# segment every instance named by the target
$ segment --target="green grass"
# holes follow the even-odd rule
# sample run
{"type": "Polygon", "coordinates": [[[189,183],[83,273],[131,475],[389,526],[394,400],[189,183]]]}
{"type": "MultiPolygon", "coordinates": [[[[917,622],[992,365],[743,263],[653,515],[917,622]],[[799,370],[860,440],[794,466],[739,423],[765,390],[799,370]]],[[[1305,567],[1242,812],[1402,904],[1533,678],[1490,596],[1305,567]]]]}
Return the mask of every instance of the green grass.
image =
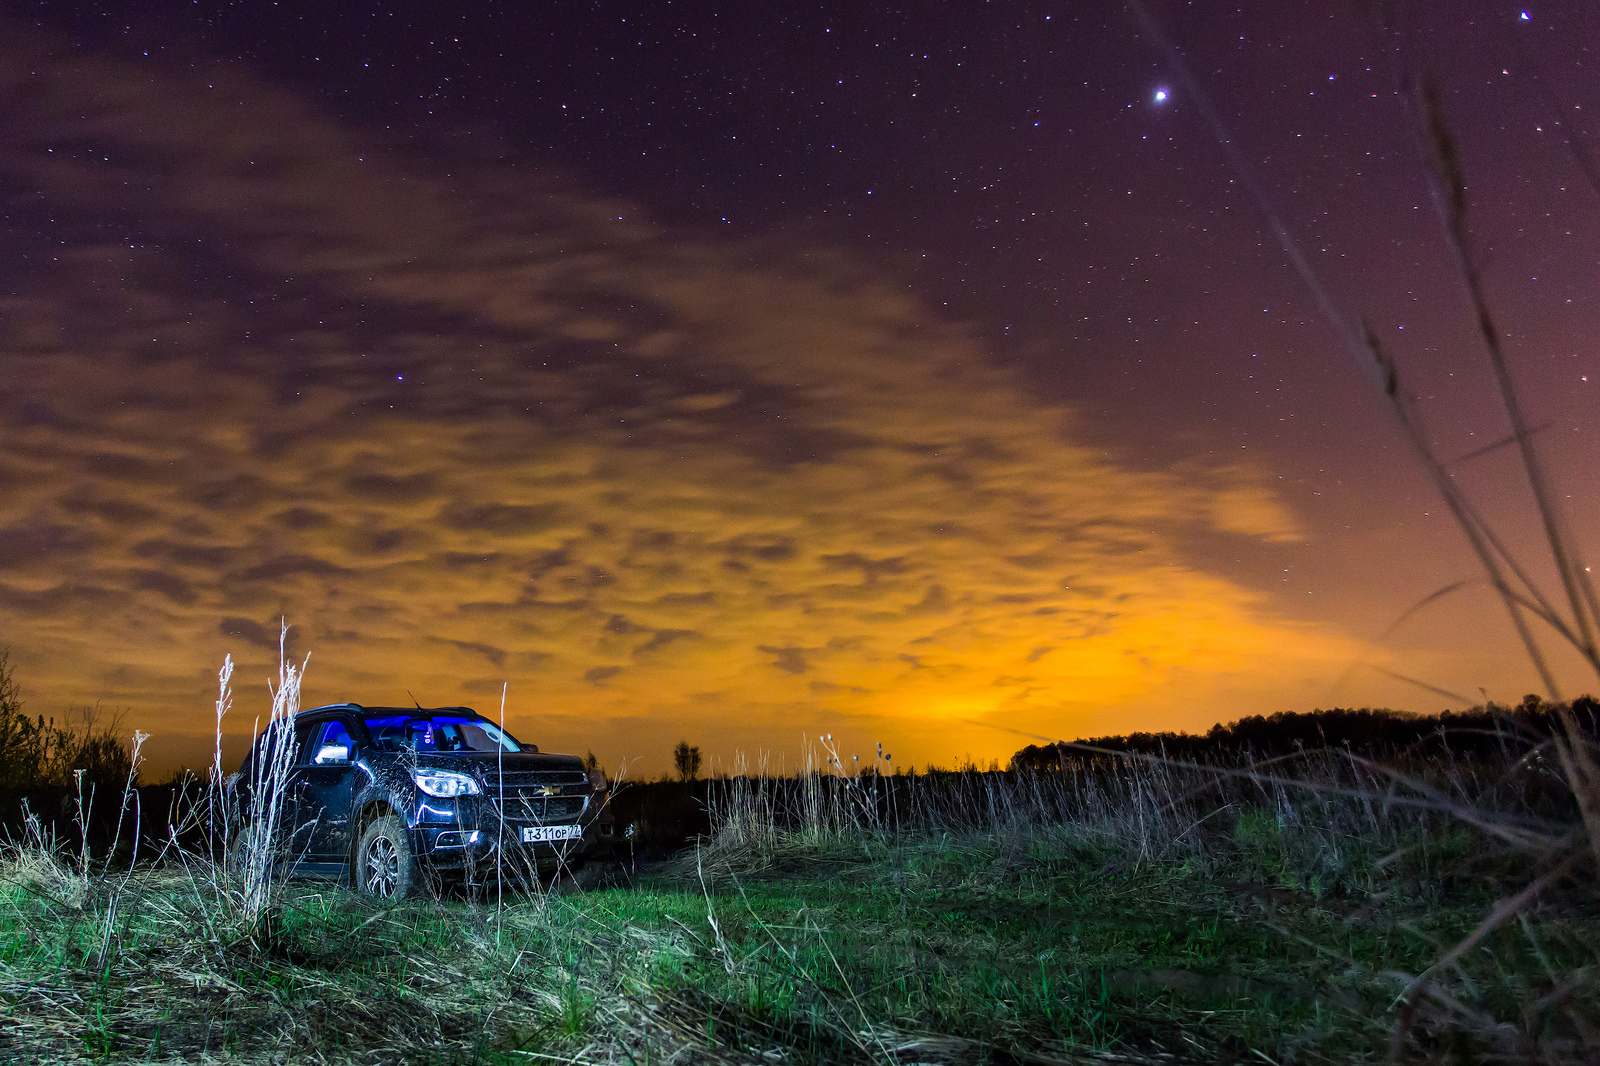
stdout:
{"type": "MultiPolygon", "coordinates": [[[[49,898],[46,884],[7,865],[0,880],[0,1059],[10,1062],[165,1062],[234,1055],[237,1061],[422,1062],[684,1061],[679,1052],[733,1062],[1077,1061],[1111,1054],[1132,1061],[1381,1061],[1401,1014],[1405,983],[1471,931],[1520,871],[1470,831],[1447,827],[1416,835],[1401,854],[1283,823],[1271,810],[1246,810],[1196,846],[1141,856],[1102,835],[1048,828],[887,840],[861,836],[740,853],[714,848],[607,887],[512,898],[504,907],[461,899],[383,905],[315,883],[289,885],[252,940],[207,917],[206,882],[175,867],[137,874],[123,890],[106,940],[114,878],[92,882],[81,907],[49,898]]],[[[1518,1020],[1559,1059],[1583,1060],[1566,1023],[1574,1000],[1592,1003],[1600,930],[1591,895],[1529,910],[1466,957],[1442,987],[1482,1015],[1518,1020]],[[1552,990],[1565,990],[1567,1014],[1530,1007],[1552,990]]],[[[1404,1047],[1411,1053],[1495,1055],[1496,1044],[1467,1027],[1435,1025],[1411,1009],[1404,1047]]]]}
{"type": "MultiPolygon", "coordinates": [[[[862,1031],[885,1026],[899,1033],[951,1036],[1014,1052],[1064,1056],[1078,1050],[1168,1051],[1223,1058],[1257,1048],[1272,1054],[1289,1045],[1316,1045],[1342,1056],[1361,1053],[1385,1033],[1370,1023],[1399,988],[1384,971],[1418,969],[1436,954],[1438,943],[1467,933],[1475,919],[1474,900],[1441,907],[1419,895],[1377,917],[1276,884],[1229,883],[1189,861],[1131,870],[1076,862],[1069,857],[1009,857],[993,840],[980,837],[895,848],[869,861],[865,855],[814,856],[756,876],[718,878],[710,898],[735,964],[730,972],[717,944],[706,942],[682,982],[737,1012],[741,990],[764,981],[795,989],[778,1005],[784,1025],[815,1029],[823,1019],[846,1019],[862,1031]]],[[[681,909],[678,920],[687,926],[707,908],[697,881],[648,893],[681,909]]],[[[642,921],[638,913],[612,913],[603,921],[642,921]]],[[[583,907],[605,907],[604,897],[593,897],[583,907]]]]}

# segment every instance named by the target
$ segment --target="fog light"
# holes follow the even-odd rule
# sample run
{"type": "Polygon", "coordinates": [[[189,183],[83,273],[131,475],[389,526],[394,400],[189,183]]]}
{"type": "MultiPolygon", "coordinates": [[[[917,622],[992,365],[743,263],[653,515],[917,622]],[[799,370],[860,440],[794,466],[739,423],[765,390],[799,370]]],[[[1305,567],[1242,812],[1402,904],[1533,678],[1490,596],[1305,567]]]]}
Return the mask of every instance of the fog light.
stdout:
{"type": "Polygon", "coordinates": [[[481,840],[480,831],[462,832],[449,831],[441,833],[436,837],[434,845],[435,849],[454,848],[478,844],[481,840]]]}

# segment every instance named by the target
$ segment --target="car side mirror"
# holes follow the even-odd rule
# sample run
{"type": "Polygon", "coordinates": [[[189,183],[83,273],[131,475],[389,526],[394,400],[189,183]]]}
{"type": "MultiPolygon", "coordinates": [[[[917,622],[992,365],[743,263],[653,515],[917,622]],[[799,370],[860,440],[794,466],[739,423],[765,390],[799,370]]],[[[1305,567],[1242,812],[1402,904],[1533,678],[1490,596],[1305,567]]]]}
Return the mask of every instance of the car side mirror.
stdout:
{"type": "Polygon", "coordinates": [[[330,743],[322,746],[317,752],[313,761],[315,765],[322,765],[330,763],[348,762],[350,757],[350,750],[347,745],[330,743]]]}

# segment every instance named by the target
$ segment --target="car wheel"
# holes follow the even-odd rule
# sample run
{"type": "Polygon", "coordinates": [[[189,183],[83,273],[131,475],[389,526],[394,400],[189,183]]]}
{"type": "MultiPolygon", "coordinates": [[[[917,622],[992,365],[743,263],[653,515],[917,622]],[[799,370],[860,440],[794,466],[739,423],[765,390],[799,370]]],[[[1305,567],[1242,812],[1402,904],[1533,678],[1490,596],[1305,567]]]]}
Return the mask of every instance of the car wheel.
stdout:
{"type": "Polygon", "coordinates": [[[415,894],[419,886],[419,876],[409,833],[399,818],[389,815],[374,820],[363,832],[355,854],[353,879],[358,892],[381,898],[406,898],[415,894]]]}
{"type": "Polygon", "coordinates": [[[244,852],[246,846],[248,825],[241,824],[233,827],[228,836],[223,855],[223,864],[227,875],[234,880],[243,880],[247,864],[244,852]]]}
{"type": "Polygon", "coordinates": [[[265,868],[268,877],[279,869],[278,856],[263,854],[261,850],[275,847],[276,841],[254,840],[253,823],[241,822],[231,828],[224,856],[225,869],[229,877],[242,882],[250,870],[265,868]]]}

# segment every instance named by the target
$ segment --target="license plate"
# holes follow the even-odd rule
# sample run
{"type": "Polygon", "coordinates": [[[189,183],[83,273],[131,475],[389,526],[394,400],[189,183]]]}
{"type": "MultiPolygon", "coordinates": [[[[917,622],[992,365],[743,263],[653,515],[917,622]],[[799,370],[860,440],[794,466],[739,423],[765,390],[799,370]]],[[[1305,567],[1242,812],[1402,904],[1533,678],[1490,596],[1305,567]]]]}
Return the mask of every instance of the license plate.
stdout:
{"type": "Polygon", "coordinates": [[[521,839],[523,843],[553,842],[580,839],[582,835],[581,827],[574,825],[565,825],[561,826],[528,826],[522,827],[521,839]]]}

